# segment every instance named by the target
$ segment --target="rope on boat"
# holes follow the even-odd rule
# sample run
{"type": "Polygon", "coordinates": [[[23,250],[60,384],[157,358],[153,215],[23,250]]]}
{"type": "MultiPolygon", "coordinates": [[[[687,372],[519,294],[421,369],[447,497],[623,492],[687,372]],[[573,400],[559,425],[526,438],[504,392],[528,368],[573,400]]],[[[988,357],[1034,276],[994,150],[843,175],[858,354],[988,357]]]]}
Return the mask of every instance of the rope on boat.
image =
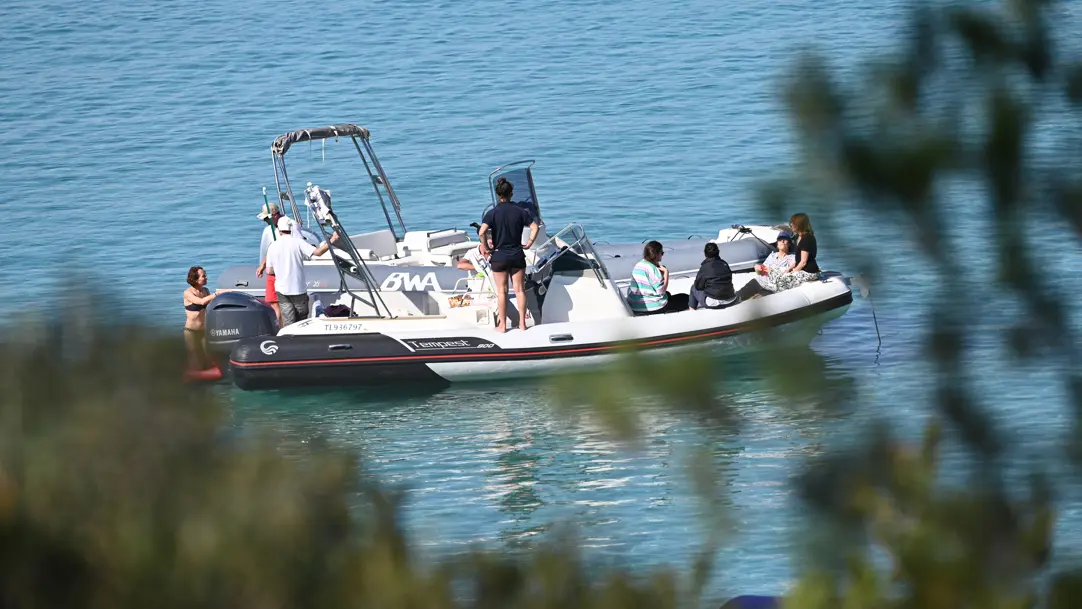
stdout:
{"type": "Polygon", "coordinates": [[[873,321],[877,334],[878,346],[881,346],[882,342],[880,331],[878,325],[877,317],[874,304],[874,299],[871,298],[871,290],[867,283],[862,276],[857,276],[849,279],[849,283],[851,286],[856,285],[859,290],[860,290],[861,296],[868,299],[871,305],[871,309],[873,317],[873,321]]]}

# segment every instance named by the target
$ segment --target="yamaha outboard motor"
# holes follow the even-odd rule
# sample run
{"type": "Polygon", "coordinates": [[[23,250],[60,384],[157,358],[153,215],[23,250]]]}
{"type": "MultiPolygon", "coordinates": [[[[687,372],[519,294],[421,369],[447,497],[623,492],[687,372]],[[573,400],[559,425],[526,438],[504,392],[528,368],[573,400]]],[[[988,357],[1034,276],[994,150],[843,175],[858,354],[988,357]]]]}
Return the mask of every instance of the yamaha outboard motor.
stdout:
{"type": "Polygon", "coordinates": [[[211,357],[218,362],[227,362],[231,351],[236,342],[243,338],[264,335],[272,335],[277,333],[277,320],[273,309],[252,296],[244,293],[231,291],[218,294],[208,305],[206,320],[206,337],[211,357]]]}

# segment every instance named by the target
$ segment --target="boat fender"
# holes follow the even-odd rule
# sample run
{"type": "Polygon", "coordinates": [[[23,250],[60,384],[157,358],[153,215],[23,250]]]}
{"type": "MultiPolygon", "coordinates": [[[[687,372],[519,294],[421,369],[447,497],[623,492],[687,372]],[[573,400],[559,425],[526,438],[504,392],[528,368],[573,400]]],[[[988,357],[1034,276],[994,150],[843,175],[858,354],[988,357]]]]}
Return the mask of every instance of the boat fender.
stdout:
{"type": "Polygon", "coordinates": [[[183,380],[188,383],[203,382],[214,382],[222,379],[223,375],[219,367],[215,366],[210,368],[202,370],[195,370],[189,369],[184,372],[183,376],[183,380]]]}

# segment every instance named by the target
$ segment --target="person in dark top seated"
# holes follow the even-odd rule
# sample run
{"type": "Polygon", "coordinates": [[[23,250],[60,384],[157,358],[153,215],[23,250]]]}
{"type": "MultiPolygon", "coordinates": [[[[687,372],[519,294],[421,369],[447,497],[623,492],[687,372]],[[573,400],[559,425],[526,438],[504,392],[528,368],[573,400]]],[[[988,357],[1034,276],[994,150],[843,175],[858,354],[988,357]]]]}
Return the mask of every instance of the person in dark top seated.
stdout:
{"type": "Polygon", "coordinates": [[[795,261],[795,265],[775,281],[778,291],[790,289],[808,281],[812,281],[818,278],[820,271],[816,258],[817,254],[817,242],[808,215],[803,213],[796,213],[791,217],[790,226],[793,234],[794,246],[793,250],[795,261]]]}
{"type": "Polygon", "coordinates": [[[514,185],[501,176],[494,187],[499,203],[485,214],[479,232],[482,255],[489,255],[489,262],[496,288],[498,315],[495,331],[506,332],[506,317],[508,290],[508,274],[513,282],[519,314],[519,329],[526,330],[527,299],[524,284],[526,263],[524,249],[532,248],[540,227],[528,210],[510,203],[514,185]],[[530,226],[530,233],[525,247],[521,242],[523,229],[530,226]],[[488,247],[490,230],[492,247],[488,247]]]}
{"type": "Polygon", "coordinates": [[[732,281],[732,273],[731,269],[725,260],[721,259],[717,244],[710,242],[704,248],[704,254],[705,258],[697,274],[689,296],[689,307],[693,310],[701,306],[710,309],[721,309],[735,304],[740,301],[736,296],[732,281]]]}
{"type": "Polygon", "coordinates": [[[818,274],[820,270],[816,260],[817,250],[817,242],[808,215],[804,213],[798,213],[791,216],[790,227],[794,235],[796,235],[794,253],[796,261],[796,265],[790,272],[802,271],[814,274],[818,274]]]}

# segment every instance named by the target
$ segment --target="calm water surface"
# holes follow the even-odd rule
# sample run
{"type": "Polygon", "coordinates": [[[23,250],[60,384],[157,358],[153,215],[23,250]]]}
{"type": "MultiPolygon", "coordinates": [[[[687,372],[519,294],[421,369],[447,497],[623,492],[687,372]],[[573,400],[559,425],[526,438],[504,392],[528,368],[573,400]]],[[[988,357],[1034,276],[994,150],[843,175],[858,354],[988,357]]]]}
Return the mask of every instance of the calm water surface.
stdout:
{"type": "MultiPolygon", "coordinates": [[[[268,145],[288,130],[345,122],[367,125],[412,227],[467,226],[488,201],[486,175],[502,162],[535,157],[540,201],[550,225],[581,221],[594,239],[676,239],[712,233],[729,223],[763,221],[751,185],[794,161],[792,135],[777,94],[780,75],[802,45],[816,44],[847,77],[864,56],[890,49],[901,32],[906,3],[823,0],[659,3],[642,1],[369,2],[350,0],[322,5],[269,0],[77,3],[15,0],[0,5],[0,116],[6,143],[0,174],[8,188],[0,266],[22,283],[0,306],[6,312],[39,305],[35,297],[64,272],[95,272],[133,311],[179,328],[186,267],[201,263],[212,278],[229,264],[256,262],[262,185],[273,185],[268,145]]],[[[409,487],[404,517],[415,540],[433,555],[450,555],[476,543],[495,548],[528,546],[559,523],[576,522],[595,560],[685,566],[702,537],[701,511],[683,470],[691,450],[708,445],[725,476],[731,532],[710,593],[780,592],[799,568],[789,560],[801,522],[789,482],[803,459],[820,451],[830,435],[848,441],[873,417],[891,417],[904,430],[919,429],[931,387],[919,343],[933,284],[921,275],[919,256],[891,257],[890,280],[874,301],[883,345],[877,346],[870,303],[860,300],[813,343],[818,365],[836,390],[823,404],[795,408],[766,389],[753,370],[725,370],[724,396],[740,415],[738,429],[643,406],[647,440],[637,452],[613,443],[590,416],[558,417],[542,387],[469,388],[410,398],[347,394],[312,396],[228,393],[239,429],[267,424],[359,454],[382,479],[409,487]]],[[[970,349],[974,382],[1020,448],[1049,451],[1068,420],[1051,367],[1017,368],[1005,362],[997,334],[1018,312],[1005,303],[975,320],[982,327],[970,349]]],[[[350,230],[379,227],[379,213],[361,193],[347,142],[295,146],[290,157],[294,186],[310,179],[331,190],[350,230]]],[[[966,239],[985,228],[971,211],[973,192],[950,199],[954,236],[966,239]]],[[[859,216],[847,227],[819,225],[825,234],[866,235],[878,228],[859,216]]],[[[1062,524],[1066,546],[1077,546],[1080,515],[1071,509],[1062,524]]],[[[848,270],[824,242],[824,263],[848,270]]],[[[1080,298],[1078,283],[1063,283],[1064,299],[1080,298]]],[[[1077,9],[1063,9],[1064,22],[1078,23],[1077,9]]]]}

